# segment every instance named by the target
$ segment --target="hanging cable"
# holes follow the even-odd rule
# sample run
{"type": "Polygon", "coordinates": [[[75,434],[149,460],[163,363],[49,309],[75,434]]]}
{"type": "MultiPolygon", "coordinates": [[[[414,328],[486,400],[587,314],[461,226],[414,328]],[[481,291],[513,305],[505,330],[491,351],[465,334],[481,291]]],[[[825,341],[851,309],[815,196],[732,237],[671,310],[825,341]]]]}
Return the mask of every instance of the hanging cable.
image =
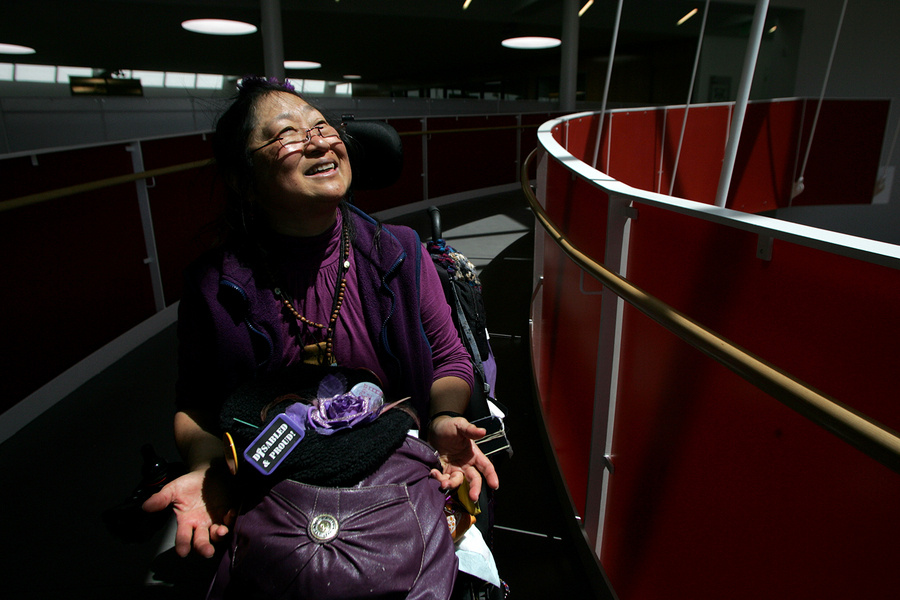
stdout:
{"type": "Polygon", "coordinates": [[[691,105],[692,95],[704,38],[710,0],[706,0],[697,46],[688,95],[686,102],[685,108],[678,145],[670,183],[669,194],[671,196],[673,192],[681,152],[685,133],[689,110],[691,105]]]}
{"type": "Polygon", "coordinates": [[[599,156],[599,150],[602,134],[609,88],[616,49],[617,40],[621,17],[623,0],[618,0],[617,10],[615,20],[611,47],[606,76],[599,120],[592,163],[592,166],[596,169],[599,156]]]}
{"type": "Polygon", "coordinates": [[[843,22],[848,0],[844,0],[833,43],[821,91],[813,121],[799,176],[793,186],[789,206],[795,197],[802,193],[805,187],[804,182],[804,176],[816,128],[832,66],[843,22]]]}

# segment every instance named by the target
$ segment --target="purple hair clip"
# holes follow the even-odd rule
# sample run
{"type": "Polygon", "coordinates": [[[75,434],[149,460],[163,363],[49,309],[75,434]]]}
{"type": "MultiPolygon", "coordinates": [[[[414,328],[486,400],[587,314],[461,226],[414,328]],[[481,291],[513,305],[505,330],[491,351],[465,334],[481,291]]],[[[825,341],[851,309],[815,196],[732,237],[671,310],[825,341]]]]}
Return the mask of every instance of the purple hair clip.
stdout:
{"type": "Polygon", "coordinates": [[[280,81],[276,78],[272,77],[267,80],[272,84],[280,86],[289,91],[296,91],[292,83],[286,78],[282,81],[280,81]]]}
{"type": "Polygon", "coordinates": [[[240,80],[239,88],[243,88],[248,83],[252,83],[261,84],[266,83],[283,89],[292,92],[297,92],[294,86],[287,77],[283,81],[273,77],[265,77],[257,75],[247,75],[240,80]]]}

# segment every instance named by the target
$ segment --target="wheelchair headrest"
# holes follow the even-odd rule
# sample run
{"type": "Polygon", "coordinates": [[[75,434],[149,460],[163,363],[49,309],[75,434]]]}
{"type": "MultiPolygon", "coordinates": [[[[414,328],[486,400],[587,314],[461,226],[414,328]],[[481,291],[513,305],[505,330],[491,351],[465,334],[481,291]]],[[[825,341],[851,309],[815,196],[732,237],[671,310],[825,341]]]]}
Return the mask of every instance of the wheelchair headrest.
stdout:
{"type": "Polygon", "coordinates": [[[390,124],[380,121],[358,121],[347,115],[343,117],[346,132],[345,140],[353,174],[351,188],[355,190],[372,190],[385,188],[398,181],[403,165],[403,157],[401,140],[396,130],[390,124]]]}

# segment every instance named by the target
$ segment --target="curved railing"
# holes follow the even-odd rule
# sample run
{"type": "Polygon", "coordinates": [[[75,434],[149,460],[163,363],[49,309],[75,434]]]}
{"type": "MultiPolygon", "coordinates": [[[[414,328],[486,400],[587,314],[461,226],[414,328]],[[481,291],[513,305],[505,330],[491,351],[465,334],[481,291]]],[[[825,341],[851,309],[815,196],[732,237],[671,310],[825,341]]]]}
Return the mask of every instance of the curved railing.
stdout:
{"type": "Polygon", "coordinates": [[[528,171],[536,150],[527,158],[522,170],[522,189],[539,223],[560,248],[582,269],[631,305],[680,338],[730,369],[754,385],[885,465],[900,474],[900,436],[890,429],[834,399],[819,392],[790,374],[746,351],[632,284],[626,279],[595,261],[579,250],[551,220],[532,191],[528,171]]]}
{"type": "MultiPolygon", "coordinates": [[[[892,301],[900,291],[900,247],[646,191],[622,183],[576,158],[596,127],[596,115],[580,114],[544,123],[538,133],[536,194],[523,182],[541,228],[536,238],[532,346],[536,384],[549,438],[585,535],[620,598],[735,597],[735,582],[753,582],[739,597],[880,597],[892,587],[886,574],[900,524],[892,507],[900,492],[900,445],[894,374],[900,354],[895,341],[900,332],[892,301]]],[[[639,167],[626,144],[610,148],[600,162],[639,167]]],[[[639,156],[653,155],[651,148],[637,146],[639,156]]]]}

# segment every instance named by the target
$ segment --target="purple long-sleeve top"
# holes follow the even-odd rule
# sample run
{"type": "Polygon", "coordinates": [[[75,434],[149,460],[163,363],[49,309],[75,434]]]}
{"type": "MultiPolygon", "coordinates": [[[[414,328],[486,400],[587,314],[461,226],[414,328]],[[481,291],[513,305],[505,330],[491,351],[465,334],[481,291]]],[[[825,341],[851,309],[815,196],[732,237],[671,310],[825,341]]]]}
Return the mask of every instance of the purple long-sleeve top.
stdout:
{"type": "MultiPolygon", "coordinates": [[[[267,240],[269,262],[278,285],[283,286],[296,310],[309,321],[327,325],[331,316],[334,295],[341,275],[340,254],[342,218],[339,210],[337,220],[332,229],[316,237],[304,238],[276,235],[267,240]]],[[[470,360],[459,338],[435,268],[423,250],[425,258],[420,264],[420,290],[422,326],[432,347],[435,380],[449,376],[461,378],[472,388],[473,378],[470,360]]],[[[390,384],[378,360],[373,342],[367,333],[351,247],[345,295],[339,314],[334,340],[336,362],[343,366],[368,368],[378,376],[389,390],[390,384]]],[[[284,346],[285,365],[303,361],[303,346],[324,340],[325,330],[298,321],[285,310],[285,318],[281,325],[285,340],[292,340],[284,346]]],[[[273,295],[272,302],[280,302],[273,295]]]]}

